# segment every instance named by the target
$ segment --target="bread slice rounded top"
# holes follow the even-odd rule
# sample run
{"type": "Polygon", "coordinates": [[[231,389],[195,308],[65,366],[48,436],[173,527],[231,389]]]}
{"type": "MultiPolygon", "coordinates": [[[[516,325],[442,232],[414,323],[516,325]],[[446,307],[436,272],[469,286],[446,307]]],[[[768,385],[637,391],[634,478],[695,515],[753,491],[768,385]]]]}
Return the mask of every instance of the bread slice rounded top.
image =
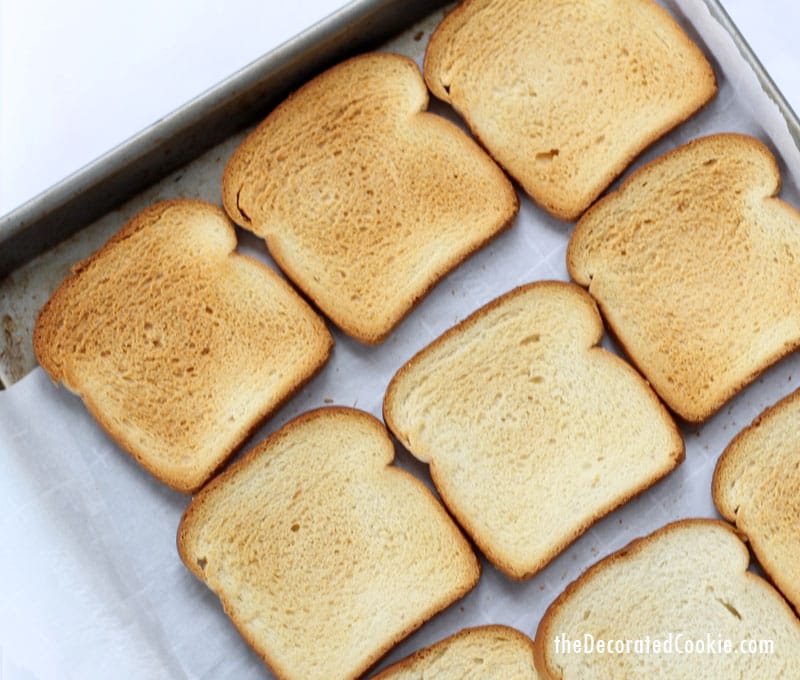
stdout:
{"type": "Polygon", "coordinates": [[[33,339],[35,356],[50,376],[81,397],[89,411],[114,440],[159,480],[180,491],[190,492],[200,487],[259,424],[327,361],[333,341],[323,321],[279,275],[262,263],[235,253],[236,239],[233,225],[219,207],[200,201],[182,199],[157,203],[138,213],[95,254],[78,264],[46,303],[37,318],[33,339]]]}
{"type": "Polygon", "coordinates": [[[594,300],[577,285],[549,280],[520,287],[486,305],[429,345],[399,370],[390,383],[384,401],[384,417],[390,429],[415,457],[429,464],[431,476],[445,504],[491,562],[512,578],[525,579],[535,574],[598,519],[664,477],[684,459],[684,443],[674,421],[644,380],[621,358],[598,346],[604,331],[594,300]]]}
{"type": "Polygon", "coordinates": [[[718,461],[713,478],[712,491],[714,502],[721,515],[733,523],[747,538],[760,565],[795,608],[800,612],[800,440],[798,426],[800,422],[800,391],[795,391],[766,410],[732,440],[718,461]]]}
{"type": "Polygon", "coordinates": [[[762,578],[748,571],[749,551],[731,526],[718,520],[691,519],[674,522],[629,545],[592,566],[551,604],[539,625],[534,642],[537,671],[548,680],[606,680],[613,677],[667,677],[677,680],[740,677],[791,678],[800,666],[800,622],[778,592],[762,578]]]}
{"type": "Polygon", "coordinates": [[[344,332],[366,343],[380,343],[439,279],[512,223],[519,203],[510,181],[484,151],[453,123],[427,112],[428,94],[417,65],[408,58],[388,53],[369,53],[342,62],[309,82],[283,102],[241,143],[225,167],[222,190],[224,206],[234,221],[265,239],[269,251],[283,271],[344,332]]]}
{"type": "Polygon", "coordinates": [[[533,657],[533,641],[526,635],[514,628],[502,625],[485,625],[462,630],[396,663],[374,676],[372,680],[420,680],[426,678],[438,680],[540,680],[535,669],[533,657]]]}
{"type": "Polygon", "coordinates": [[[601,199],[579,220],[568,245],[567,264],[570,275],[595,297],[607,323],[634,362],[662,398],[678,415],[691,422],[702,422],[773,363],[800,345],[800,299],[795,292],[800,275],[800,212],[776,196],[780,188],[780,175],[775,159],[765,145],[753,137],[737,134],[719,134],[699,138],[656,159],[629,176],[618,190],[601,199]]]}
{"type": "Polygon", "coordinates": [[[651,0],[464,0],[436,29],[426,50],[424,66],[425,79],[432,93],[452,105],[464,118],[471,129],[498,162],[513,176],[536,202],[557,217],[574,221],[643,149],[705,105],[717,92],[716,78],[706,58],[664,8],[651,0]]]}
{"type": "Polygon", "coordinates": [[[302,414],[244,455],[199,492],[185,512],[178,531],[178,550],[186,566],[219,596],[228,615],[244,637],[280,678],[333,680],[358,677],[397,642],[474,587],[480,576],[479,564],[466,539],[422,481],[392,465],[395,449],[383,425],[371,415],[353,409],[328,407],[302,414]]]}

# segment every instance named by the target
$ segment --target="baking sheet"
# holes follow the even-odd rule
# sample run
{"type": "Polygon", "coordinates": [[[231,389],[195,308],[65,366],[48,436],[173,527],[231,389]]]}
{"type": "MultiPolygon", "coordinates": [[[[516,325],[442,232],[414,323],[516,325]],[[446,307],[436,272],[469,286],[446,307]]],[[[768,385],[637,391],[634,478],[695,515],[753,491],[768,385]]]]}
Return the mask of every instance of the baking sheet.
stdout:
{"type": "MultiPolygon", "coordinates": [[[[54,386],[40,368],[0,395],[0,497],[4,499],[0,525],[0,677],[5,678],[267,678],[271,675],[233,629],[215,597],[184,568],[175,550],[175,530],[188,499],[156,483],[100,432],[76,397],[54,386]]],[[[466,598],[429,622],[386,657],[382,666],[463,627],[491,622],[510,624],[533,636],[543,611],[571,580],[597,559],[672,520],[692,516],[716,516],[709,491],[713,467],[725,444],[763,409],[798,386],[800,359],[796,354],[777,365],[701,427],[683,426],[687,447],[686,461],[672,475],[593,527],[536,577],[524,583],[513,583],[485,562],[480,584],[466,598]]],[[[355,406],[380,417],[383,392],[396,369],[422,347],[484,303],[522,283],[544,279],[567,279],[565,252],[572,225],[552,219],[524,198],[514,227],[443,280],[382,346],[368,348],[336,332],[337,345],[328,366],[254,436],[256,442],[301,412],[330,403],[355,406]]],[[[712,58],[721,88],[718,97],[704,111],[642,155],[637,165],[697,136],[723,130],[755,134],[777,152],[784,180],[782,197],[799,205],[800,156],[783,118],[730,38],[699,0],[678,0],[664,3],[712,58]]],[[[219,202],[219,180],[224,162],[240,138],[236,136],[87,229],[82,234],[12,275],[34,288],[32,305],[41,304],[74,260],[89,254],[139,208],[161,198],[186,195],[219,202]]],[[[438,11],[385,47],[420,60],[426,40],[443,15],[438,11]]],[[[240,250],[268,261],[262,242],[240,231],[240,250]]],[[[428,482],[427,469],[398,447],[397,462],[428,482]]],[[[451,116],[446,106],[432,102],[431,110],[451,116]]]]}

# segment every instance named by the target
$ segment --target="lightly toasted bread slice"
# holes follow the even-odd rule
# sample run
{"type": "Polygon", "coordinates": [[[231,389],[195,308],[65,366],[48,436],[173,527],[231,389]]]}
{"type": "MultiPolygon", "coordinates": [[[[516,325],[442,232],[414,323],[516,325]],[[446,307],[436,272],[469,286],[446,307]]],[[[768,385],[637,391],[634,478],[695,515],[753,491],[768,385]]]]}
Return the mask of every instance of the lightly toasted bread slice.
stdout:
{"type": "Polygon", "coordinates": [[[797,282],[800,278],[800,212],[777,198],[781,179],[776,161],[766,146],[753,137],[736,134],[719,134],[699,138],[660,157],[631,174],[616,191],[601,199],[579,221],[568,244],[567,269],[574,280],[587,288],[597,302],[607,323],[637,367],[672,410],[689,422],[702,422],[773,363],[800,346],[800,298],[797,294],[797,282]]]}
{"type": "Polygon", "coordinates": [[[795,391],[765,411],[731,441],[718,461],[713,478],[712,491],[714,502],[721,515],[733,523],[746,536],[759,563],[785,597],[800,611],[800,428],[800,391],[795,391]]]}
{"type": "Polygon", "coordinates": [[[78,264],[46,303],[37,318],[33,341],[36,358],[52,378],[80,396],[98,423],[147,470],[164,483],[184,493],[199,489],[260,422],[326,363],[333,341],[324,323],[285,281],[267,266],[234,252],[236,241],[234,227],[220,208],[197,200],[175,200],[158,203],[138,213],[95,254],[78,264]]]}
{"type": "Polygon", "coordinates": [[[684,458],[684,442],[672,418],[642,378],[621,358],[597,346],[603,335],[602,322],[593,300],[577,285],[554,281],[529,284],[498,298],[434,341],[398,371],[388,387],[384,403],[384,417],[389,427],[414,456],[429,464],[431,476],[445,504],[490,561],[513,579],[530,578],[597,520],[673,470],[684,458]]]}
{"type": "Polygon", "coordinates": [[[479,579],[480,566],[467,541],[436,499],[418,479],[391,465],[395,449],[383,425],[371,415],[352,409],[330,407],[312,411],[293,420],[215,478],[194,499],[183,515],[178,533],[178,550],[187,567],[219,596],[228,615],[244,637],[280,678],[334,680],[358,677],[403,637],[472,589],[479,579]]]}
{"type": "Polygon", "coordinates": [[[493,156],[538,204],[560,219],[575,220],[647,146],[700,109],[717,93],[716,79],[707,59],[663,7],[650,0],[466,0],[447,16],[433,34],[427,48],[424,65],[425,79],[433,95],[451,104],[493,156]]]}
{"type": "Polygon", "coordinates": [[[533,642],[528,636],[513,628],[501,625],[487,625],[464,629],[394,664],[375,676],[372,680],[419,680],[425,678],[440,680],[540,680],[534,666],[533,642]]]}
{"type": "Polygon", "coordinates": [[[416,63],[403,56],[375,52],[350,59],[319,75],[278,106],[239,146],[226,165],[223,177],[223,202],[232,220],[265,239],[268,249],[280,267],[335,325],[361,342],[380,343],[439,279],[512,223],[519,203],[510,181],[477,144],[451,122],[427,112],[428,94],[416,63]]]}
{"type": "Polygon", "coordinates": [[[550,605],[539,625],[534,642],[537,671],[548,680],[607,680],[611,678],[669,678],[673,680],[695,680],[699,678],[763,678],[793,680],[800,669],[800,622],[778,592],[762,578],[748,571],[749,555],[747,548],[730,525],[720,521],[699,519],[677,521],[631,544],[589,568],[550,605]]]}

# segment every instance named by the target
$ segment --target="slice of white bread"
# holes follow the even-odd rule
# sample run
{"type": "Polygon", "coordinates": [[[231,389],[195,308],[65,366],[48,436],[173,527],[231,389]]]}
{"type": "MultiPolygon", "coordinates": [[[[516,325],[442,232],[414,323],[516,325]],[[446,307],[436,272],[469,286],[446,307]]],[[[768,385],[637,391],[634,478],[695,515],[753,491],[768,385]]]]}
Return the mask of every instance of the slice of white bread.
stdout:
{"type": "Polygon", "coordinates": [[[372,680],[422,680],[426,678],[433,680],[539,680],[534,666],[533,640],[516,629],[501,625],[487,625],[462,630],[394,664],[375,676],[372,680]]]}
{"type": "Polygon", "coordinates": [[[44,306],[37,319],[33,340],[35,356],[51,377],[79,395],[99,424],[148,471],[161,481],[184,493],[198,489],[224,462],[260,422],[312,376],[327,361],[333,341],[323,322],[288,284],[266,265],[235,253],[236,239],[234,227],[220,208],[201,201],[177,200],[158,203],[138,213],[94,255],[77,265],[44,306]]]}
{"type": "Polygon", "coordinates": [[[800,272],[800,212],[775,197],[781,184],[777,163],[765,145],[754,138],[736,134],[721,134],[697,139],[662,156],[629,176],[619,189],[598,202],[579,221],[570,240],[567,256],[568,272],[595,297],[608,325],[655,390],[676,413],[692,423],[705,420],[766,368],[800,345],[800,299],[796,293],[800,272]]]}
{"type": "Polygon", "coordinates": [[[745,678],[796,679],[800,670],[800,622],[778,592],[760,577],[748,571],[749,551],[729,525],[716,520],[681,520],[632,543],[593,566],[563,592],[548,609],[539,626],[535,638],[536,667],[542,677],[551,680],[607,680],[611,678],[669,678],[673,680],[696,680],[700,678],[745,678]]]}
{"type": "Polygon", "coordinates": [[[395,448],[382,424],[368,413],[330,406],[297,417],[215,478],[195,497],[182,518],[178,533],[178,550],[187,567],[219,596],[226,612],[247,641],[280,678],[337,680],[358,677],[401,639],[474,587],[480,576],[479,564],[466,539],[427,488],[417,478],[391,465],[395,448]]]}
{"type": "Polygon", "coordinates": [[[717,464],[712,485],[714,503],[721,514],[736,525],[747,538],[760,565],[796,609],[800,612],[800,426],[800,391],[796,391],[762,413],[752,424],[737,435],[724,451],[717,464]]]}
{"type": "Polygon", "coordinates": [[[466,0],[441,23],[429,41],[424,62],[425,79],[433,95],[452,104],[492,155],[538,204],[560,219],[576,219],[645,147],[696,112],[716,94],[716,78],[705,57],[664,8],[649,0],[466,0]]]}
{"type": "Polygon", "coordinates": [[[669,414],[642,378],[625,361],[598,346],[604,330],[594,301],[577,285],[552,281],[524,285],[490,303],[433,342],[397,372],[384,398],[384,417],[391,430],[416,457],[430,465],[430,473],[445,504],[492,563],[514,579],[531,577],[598,519],[665,476],[684,459],[684,442],[669,414]]]}
{"type": "Polygon", "coordinates": [[[366,343],[379,343],[440,278],[512,223],[519,203],[510,181],[474,141],[449,121],[426,112],[429,96],[416,63],[402,56],[375,52],[344,61],[311,81],[278,106],[236,150],[223,172],[223,205],[234,221],[264,238],[272,256],[289,278],[344,332],[366,343]]]}

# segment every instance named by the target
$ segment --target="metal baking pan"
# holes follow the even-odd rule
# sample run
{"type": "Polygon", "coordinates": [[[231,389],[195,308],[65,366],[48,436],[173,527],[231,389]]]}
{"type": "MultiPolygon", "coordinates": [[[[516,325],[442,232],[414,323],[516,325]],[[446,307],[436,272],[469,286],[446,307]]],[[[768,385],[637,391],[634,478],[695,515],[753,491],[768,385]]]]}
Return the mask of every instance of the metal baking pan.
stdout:
{"type": "MultiPolygon", "coordinates": [[[[287,94],[314,75],[347,56],[380,45],[384,40],[448,4],[443,0],[357,0],[323,20],[10,213],[0,218],[0,356],[0,386],[11,385],[35,367],[30,340],[36,312],[68,270],[67,264],[89,254],[80,248],[55,253],[38,267],[20,273],[21,268],[126,201],[245,128],[262,119],[287,94]]],[[[728,31],[737,47],[783,115],[796,146],[800,147],[800,121],[718,1],[703,0],[712,16],[728,31]]],[[[92,239],[94,248],[101,243],[92,239]]]]}
{"type": "MultiPolygon", "coordinates": [[[[31,560],[9,574],[6,585],[39,594],[36,571],[59,546],[57,568],[46,584],[65,598],[76,592],[102,601],[104,614],[124,604],[123,649],[136,631],[155,659],[165,658],[170,677],[224,677],[221,663],[211,672],[199,667],[214,653],[225,660],[230,677],[264,677],[262,667],[232,629],[216,600],[176,561],[174,531],[187,499],[163,488],[112,445],[74,396],[53,388],[43,371],[37,371],[1,397],[3,404],[19,406],[3,422],[13,423],[1,461],[22,468],[24,485],[0,474],[0,486],[9,496],[7,563],[11,564],[41,545],[45,560],[31,560]],[[81,590],[57,580],[62,573],[88,585],[81,590]],[[184,645],[183,635],[192,633],[201,641],[184,645]],[[30,526],[51,531],[46,537],[35,533],[30,526]],[[14,529],[31,540],[15,540],[14,529]],[[30,413],[30,426],[18,423],[30,413]],[[30,523],[41,516],[42,527],[30,523]]],[[[178,195],[219,200],[218,180],[225,162],[243,134],[291,90],[322,69],[352,53],[378,46],[421,56],[427,37],[446,11],[444,2],[357,0],[0,221],[0,320],[0,372],[7,385],[18,381],[35,366],[29,341],[36,312],[75,261],[88,255],[140,207],[160,198],[178,195]]],[[[704,425],[681,427],[687,446],[686,462],[664,480],[596,524],[530,581],[516,584],[486,565],[478,587],[456,606],[439,615],[393,650],[383,663],[391,662],[464,626],[487,622],[512,624],[532,636],[546,606],[591,563],[632,540],[677,518],[714,516],[709,482],[717,456],[733,435],[800,380],[800,352],[772,369],[704,425]]],[[[383,345],[367,348],[339,334],[332,362],[254,435],[254,442],[299,413],[328,403],[355,406],[380,416],[383,392],[393,372],[412,354],[475,309],[517,284],[544,278],[567,278],[564,251],[570,225],[550,218],[524,198],[517,224],[441,281],[383,345]]],[[[722,70],[722,55],[704,45],[721,78],[720,96],[709,107],[649,149],[636,161],[638,165],[691,138],[730,126],[759,135],[777,152],[784,178],[784,197],[800,206],[800,123],[716,0],[661,0],[669,8],[683,8],[676,18],[698,39],[693,18],[714,24],[714,35],[723,39],[738,72],[722,70]],[[764,110],[741,116],[742,99],[757,99],[764,110]],[[730,75],[747,77],[745,95],[730,84],[730,75]]],[[[39,603],[48,638],[32,627],[33,655],[62,642],[66,652],[95,662],[116,652],[107,625],[88,651],[74,644],[68,624],[50,625],[57,603],[34,596],[19,600],[27,613],[39,603]]],[[[398,447],[396,462],[427,482],[427,469],[398,447]]],[[[267,258],[263,242],[240,231],[240,247],[267,258]]],[[[88,635],[95,620],[105,627],[106,619],[85,616],[79,628],[88,635]]],[[[431,109],[448,116],[448,107],[431,101],[431,109]]]]}

